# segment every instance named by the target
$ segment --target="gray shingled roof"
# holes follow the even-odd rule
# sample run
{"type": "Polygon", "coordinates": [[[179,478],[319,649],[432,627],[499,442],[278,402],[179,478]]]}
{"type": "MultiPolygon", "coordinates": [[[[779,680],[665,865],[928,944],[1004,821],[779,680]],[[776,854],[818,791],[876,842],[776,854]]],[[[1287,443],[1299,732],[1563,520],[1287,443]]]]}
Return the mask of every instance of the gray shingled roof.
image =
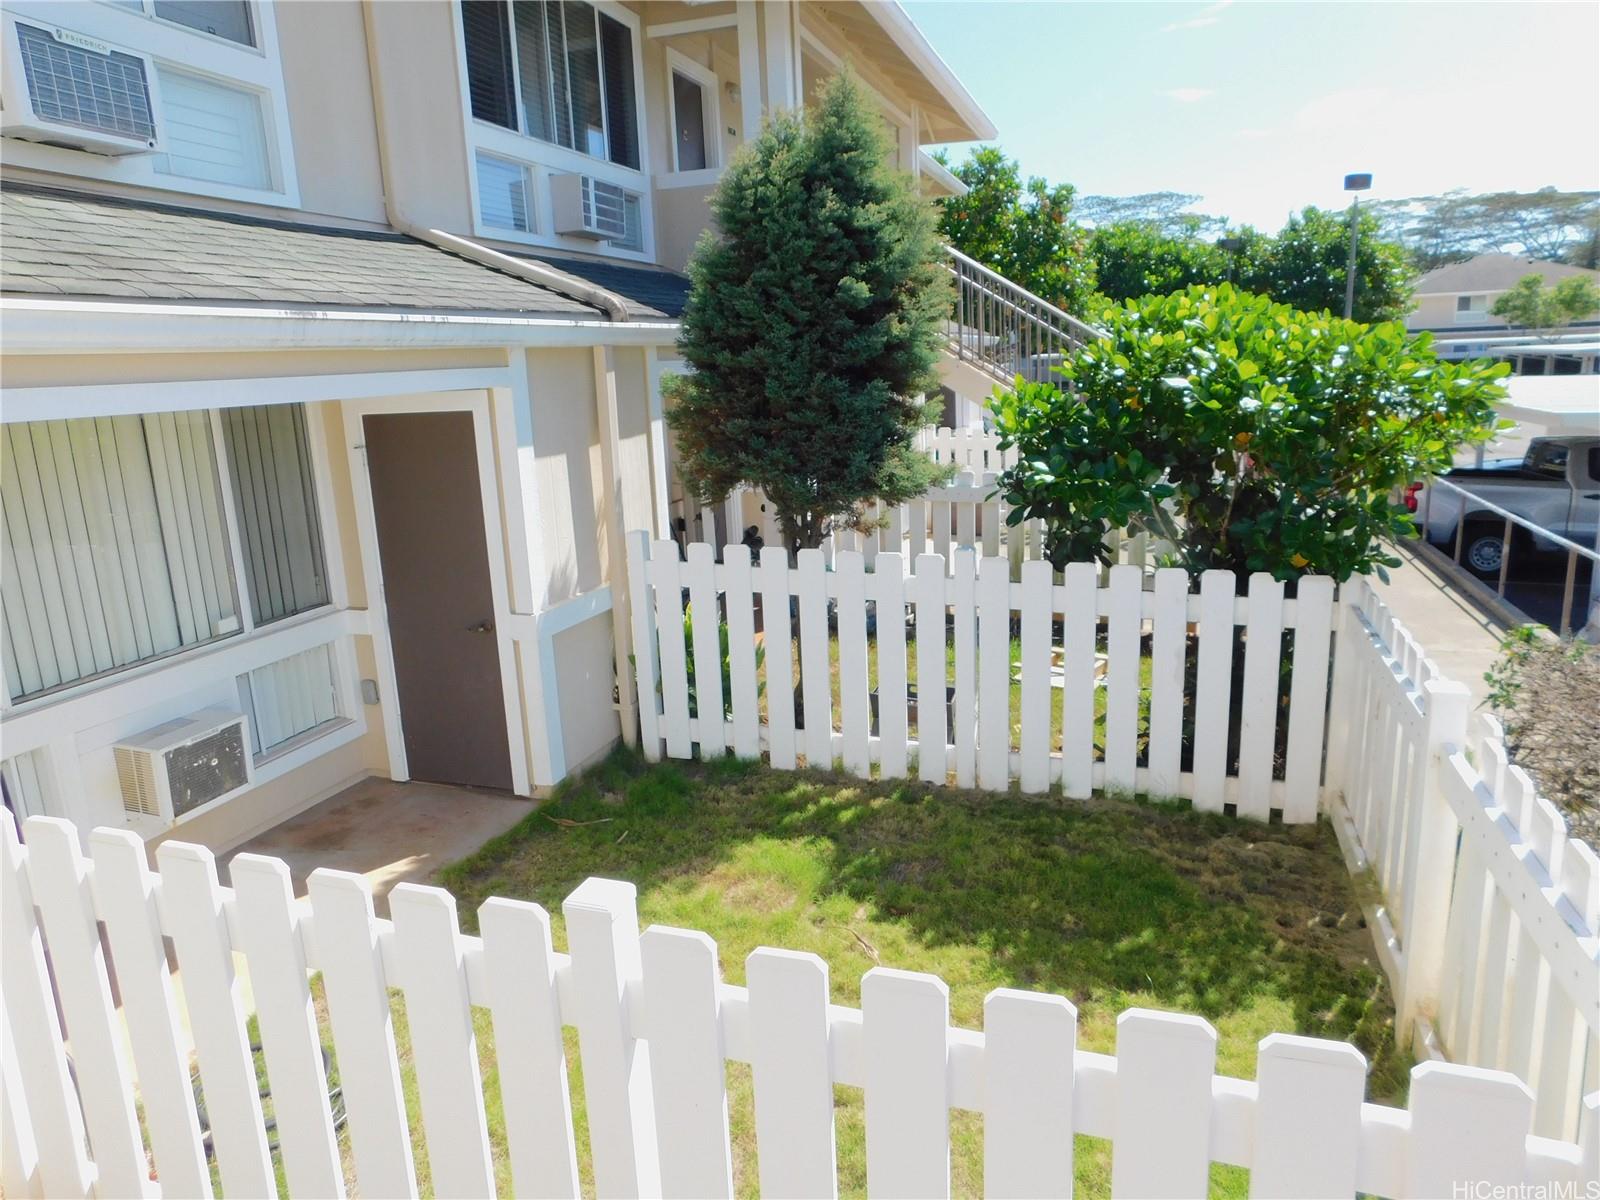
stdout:
{"type": "Polygon", "coordinates": [[[0,289],[7,293],[81,297],[261,302],[332,307],[489,312],[590,319],[605,315],[586,304],[398,233],[340,229],[8,183],[0,191],[0,289]]]}
{"type": "Polygon", "coordinates": [[[1493,292],[1511,289],[1522,278],[1530,274],[1538,274],[1549,286],[1571,276],[1596,277],[1596,272],[1582,267],[1502,253],[1484,253],[1464,261],[1445,265],[1423,275],[1416,285],[1417,294],[1493,292]]]}
{"type": "Polygon", "coordinates": [[[624,299],[630,320],[676,320],[682,315],[687,299],[690,282],[687,276],[657,267],[543,254],[521,254],[525,257],[586,280],[624,299]]]}

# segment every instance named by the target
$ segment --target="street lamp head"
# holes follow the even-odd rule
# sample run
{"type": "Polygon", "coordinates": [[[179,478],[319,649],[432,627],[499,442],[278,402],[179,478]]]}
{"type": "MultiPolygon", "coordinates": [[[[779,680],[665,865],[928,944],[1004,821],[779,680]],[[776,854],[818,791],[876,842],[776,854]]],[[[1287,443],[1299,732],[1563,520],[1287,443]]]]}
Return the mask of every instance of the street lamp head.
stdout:
{"type": "Polygon", "coordinates": [[[1372,175],[1368,173],[1361,173],[1357,174],[1347,174],[1344,178],[1344,190],[1354,192],[1364,191],[1370,189],[1372,182],[1372,175]]]}
{"type": "Polygon", "coordinates": [[[1216,243],[1218,248],[1230,254],[1236,254],[1242,252],[1246,247],[1246,240],[1239,237],[1226,237],[1221,239],[1216,243]]]}

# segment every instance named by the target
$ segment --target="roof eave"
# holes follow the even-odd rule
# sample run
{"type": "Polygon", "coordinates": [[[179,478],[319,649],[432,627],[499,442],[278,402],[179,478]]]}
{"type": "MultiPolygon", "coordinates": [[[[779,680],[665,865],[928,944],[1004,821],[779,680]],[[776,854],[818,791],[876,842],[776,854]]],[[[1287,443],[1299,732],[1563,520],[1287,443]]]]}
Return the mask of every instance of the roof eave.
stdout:
{"type": "Polygon", "coordinates": [[[976,141],[994,139],[998,133],[997,128],[975,99],[928,41],[897,0],[868,1],[861,7],[879,26],[945,101],[966,128],[951,132],[967,135],[943,137],[941,141],[976,141]]]}

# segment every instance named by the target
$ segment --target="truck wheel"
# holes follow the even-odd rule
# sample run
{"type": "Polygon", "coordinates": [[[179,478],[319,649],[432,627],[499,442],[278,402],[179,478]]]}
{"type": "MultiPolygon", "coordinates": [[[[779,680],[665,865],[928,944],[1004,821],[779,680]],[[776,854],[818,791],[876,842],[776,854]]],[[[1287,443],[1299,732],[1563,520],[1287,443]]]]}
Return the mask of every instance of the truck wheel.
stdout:
{"type": "Polygon", "coordinates": [[[1498,580],[1501,568],[1503,553],[1503,529],[1500,525],[1480,524],[1468,525],[1463,541],[1462,562],[1467,569],[1480,578],[1498,580]]]}

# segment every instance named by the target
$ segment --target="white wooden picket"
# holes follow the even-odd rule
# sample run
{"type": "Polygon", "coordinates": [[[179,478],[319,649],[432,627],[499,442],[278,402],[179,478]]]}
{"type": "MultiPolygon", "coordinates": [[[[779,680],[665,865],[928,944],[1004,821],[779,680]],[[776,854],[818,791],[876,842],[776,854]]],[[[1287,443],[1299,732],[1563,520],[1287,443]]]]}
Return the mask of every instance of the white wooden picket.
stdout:
{"type": "Polygon", "coordinates": [[[1488,714],[1470,715],[1467,689],[1443,678],[1417,642],[1364,582],[1347,587],[1339,606],[1341,652],[1336,660],[1329,739],[1328,788],[1336,828],[1355,862],[1371,869],[1384,895],[1375,915],[1398,1001],[1401,1029],[1456,1061],[1505,1070],[1526,1081],[1534,1097],[1534,1129],[1552,1138],[1576,1135],[1585,1094],[1600,1087],[1600,862],[1589,845],[1567,836],[1565,820],[1524,771],[1508,764],[1500,727],[1488,714]]]}
{"type": "Polygon", "coordinates": [[[629,542],[637,644],[657,649],[635,656],[645,755],[653,759],[720,756],[728,746],[749,759],[767,748],[774,766],[835,764],[860,777],[901,778],[912,771],[926,781],[1005,790],[1013,780],[1032,794],[1060,784],[1068,797],[1087,797],[1095,789],[1193,799],[1196,808],[1305,822],[1317,819],[1332,629],[1333,582],[1304,578],[1294,599],[1267,575],[1255,576],[1248,597],[1238,597],[1232,572],[1207,572],[1196,595],[1182,570],[1072,563],[1058,576],[1045,561],[1028,561],[1014,578],[1005,559],[957,548],[950,557],[921,554],[909,576],[893,551],[881,551],[870,573],[860,551],[840,551],[830,569],[822,550],[802,550],[793,569],[780,549],[763,550],[759,595],[745,583],[752,570],[746,548],[730,548],[719,563],[698,543],[683,562],[676,543],[635,534],[629,542]],[[1283,632],[1294,634],[1288,715],[1279,699],[1283,632]],[[1185,664],[1190,626],[1198,627],[1196,686],[1186,695],[1185,664]],[[1184,709],[1194,713],[1193,769],[1182,770],[1184,709]],[[1244,674],[1239,697],[1232,697],[1234,646],[1243,631],[1244,674]],[[910,728],[907,683],[915,662],[917,729],[910,728]],[[1230,760],[1230,705],[1238,710],[1237,769],[1230,760]],[[682,596],[691,597],[693,637],[685,639],[682,596]],[[717,623],[727,626],[730,652],[722,663],[717,623]],[[1147,637],[1151,648],[1149,688],[1141,676],[1147,637]],[[794,730],[794,683],[799,682],[801,729],[794,730]],[[758,636],[764,648],[764,684],[752,646],[758,636]],[[693,706],[684,663],[695,660],[693,706]],[[1013,682],[1021,690],[1017,723],[1013,719],[1013,682]],[[1055,692],[1060,692],[1060,726],[1051,717],[1055,692]],[[1096,696],[1104,689],[1104,715],[1096,718],[1096,696]],[[916,637],[915,655],[908,653],[908,624],[916,637]],[[1020,636],[1020,660],[1012,662],[1013,639],[1020,636]]]}
{"type": "MultiPolygon", "coordinates": [[[[639,929],[633,884],[591,878],[564,902],[569,952],[550,949],[548,913],[534,904],[490,898],[480,909],[481,937],[460,933],[453,899],[434,888],[405,887],[391,895],[394,920],[377,919],[364,877],[319,870],[305,900],[284,901],[285,864],[247,856],[232,887],[220,885],[205,849],[168,842],[154,874],[114,853],[130,846],[120,832],[96,831],[93,855],[45,887],[74,831],[44,817],[26,821],[21,839],[8,816],[5,825],[5,1131],[7,1195],[111,1195],[132,1191],[150,1196],[210,1195],[210,1176],[182,1133],[196,1122],[196,1094],[158,1083],[189,1072],[187,1047],[151,1034],[173,989],[183,992],[205,1066],[237,1065],[227,1049],[249,1042],[222,963],[246,958],[291,1192],[339,1195],[343,1176],[326,1140],[323,1060],[306,1038],[331,1041],[349,1114],[349,1150],[362,1194],[416,1196],[417,1184],[392,1042],[391,988],[404,992],[426,1148],[436,1194],[496,1194],[471,1010],[485,1007],[493,1017],[511,1182],[517,1194],[575,1195],[579,1181],[561,1026],[577,1027],[595,1188],[599,1195],[728,1196],[733,1182],[725,1063],[752,1065],[759,1183],[764,1196],[837,1195],[834,1088],[863,1089],[870,1194],[948,1195],[951,1111],[983,1113],[986,1190],[1004,1196],[1071,1195],[1073,1133],[1110,1139],[1114,1196],[1204,1195],[1211,1162],[1249,1169],[1252,1195],[1447,1197],[1459,1182],[1483,1181],[1510,1194],[1578,1195],[1600,1172],[1600,1093],[1586,1098],[1574,1140],[1531,1136],[1535,1096],[1510,1073],[1430,1061],[1414,1069],[1408,1112],[1363,1102],[1364,1058],[1347,1044],[1273,1034],[1261,1043],[1256,1081],[1215,1075],[1216,1032],[1199,1017],[1132,1009],[1119,1017],[1114,1055],[1078,1049],[1074,1006],[1064,998],[997,989],[985,1001],[982,1030],[951,1028],[947,987],[936,977],[876,967],[862,979],[860,1009],[830,1004],[828,970],[816,956],[759,948],[746,960],[744,987],[722,982],[716,943],[693,930],[639,929]],[[125,1010],[136,1049],[132,1066],[88,1078],[97,998],[109,995],[112,976],[146,998],[125,1010]],[[138,1090],[151,1156],[132,1164],[117,1131],[138,1090]],[[91,978],[88,1000],[65,1004],[65,1031],[49,1002],[48,952],[58,980],[91,978]],[[73,932],[85,920],[120,926],[109,957],[73,932]],[[177,978],[136,933],[153,916],[148,931],[177,941],[177,978]],[[326,1031],[307,1010],[308,981],[320,971],[332,1015],[326,1031]],[[109,906],[155,896],[127,921],[109,906]],[[283,1120],[304,1104],[294,1135],[283,1120]]],[[[266,1127],[240,1095],[213,1096],[231,1077],[212,1071],[206,1109],[225,1180],[251,1170],[266,1127]]],[[[243,1194],[271,1194],[270,1174],[243,1194]]]]}

